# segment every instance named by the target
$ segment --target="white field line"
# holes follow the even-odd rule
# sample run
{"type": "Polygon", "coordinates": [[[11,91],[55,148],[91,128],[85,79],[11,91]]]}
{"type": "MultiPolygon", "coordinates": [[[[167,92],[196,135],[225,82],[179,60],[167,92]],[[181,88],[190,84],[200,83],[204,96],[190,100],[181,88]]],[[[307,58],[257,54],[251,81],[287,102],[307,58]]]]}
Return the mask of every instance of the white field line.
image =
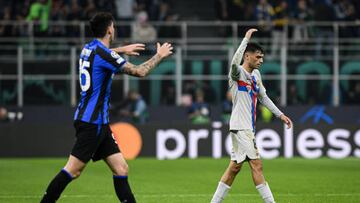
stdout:
{"type": "MultiPolygon", "coordinates": [[[[301,197],[299,196],[306,197],[332,197],[353,196],[360,196],[360,193],[327,193],[305,194],[296,194],[289,193],[285,194],[275,194],[275,196],[294,197],[301,197]]],[[[185,197],[183,198],[190,197],[210,197],[214,194],[137,194],[134,196],[138,197],[147,198],[161,198],[161,197],[165,198],[167,197],[174,198],[185,197]]],[[[41,195],[12,195],[0,194],[0,199],[35,199],[40,198],[43,196],[41,195]]],[[[111,195],[109,194],[95,195],[91,195],[82,194],[78,195],[62,195],[61,198],[94,198],[92,197],[110,198],[115,197],[115,194],[111,195]]],[[[233,197],[237,197],[246,196],[250,197],[255,196],[260,196],[257,194],[230,194],[227,196],[233,197]]]]}

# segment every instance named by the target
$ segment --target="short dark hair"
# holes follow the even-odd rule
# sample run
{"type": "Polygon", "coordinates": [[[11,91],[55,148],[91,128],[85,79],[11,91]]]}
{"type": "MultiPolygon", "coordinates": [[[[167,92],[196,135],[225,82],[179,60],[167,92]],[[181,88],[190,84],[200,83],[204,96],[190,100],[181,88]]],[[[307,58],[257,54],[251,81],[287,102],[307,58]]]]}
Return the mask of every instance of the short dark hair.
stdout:
{"type": "Polygon", "coordinates": [[[263,54],[264,54],[264,49],[257,43],[249,42],[251,43],[248,43],[244,53],[248,52],[252,52],[253,53],[258,51],[263,54]]]}
{"type": "Polygon", "coordinates": [[[111,13],[107,12],[97,12],[90,20],[90,27],[94,37],[99,38],[105,37],[107,29],[114,21],[114,19],[111,13]]]}

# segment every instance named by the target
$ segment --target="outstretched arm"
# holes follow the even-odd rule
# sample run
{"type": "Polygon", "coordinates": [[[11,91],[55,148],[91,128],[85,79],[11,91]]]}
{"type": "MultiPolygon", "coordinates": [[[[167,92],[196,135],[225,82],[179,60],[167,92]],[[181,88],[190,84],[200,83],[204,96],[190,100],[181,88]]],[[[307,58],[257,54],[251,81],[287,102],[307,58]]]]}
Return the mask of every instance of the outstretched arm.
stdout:
{"type": "Polygon", "coordinates": [[[249,29],[246,33],[240,45],[236,51],[232,59],[231,64],[230,74],[229,74],[233,80],[237,80],[239,76],[239,72],[238,65],[240,65],[242,59],[247,45],[253,33],[257,31],[257,29],[249,29]]]}
{"type": "Polygon", "coordinates": [[[137,56],[139,55],[139,51],[141,51],[145,50],[145,45],[143,44],[138,43],[136,44],[132,44],[125,46],[118,47],[116,48],[112,48],[111,50],[116,52],[119,53],[129,55],[133,55],[137,56]]]}
{"type": "Polygon", "coordinates": [[[282,122],[286,124],[288,128],[291,128],[292,124],[292,121],[282,112],[278,109],[278,108],[268,96],[266,93],[266,90],[262,83],[261,78],[259,81],[259,89],[260,87],[259,95],[258,97],[260,102],[267,108],[275,115],[282,120],[282,122]]]}
{"type": "Polygon", "coordinates": [[[286,124],[288,128],[291,128],[292,124],[292,123],[291,119],[286,116],[285,114],[280,111],[272,101],[266,94],[265,96],[259,97],[259,101],[274,114],[279,118],[283,121],[282,122],[286,124]]]}
{"type": "Polygon", "coordinates": [[[159,63],[162,60],[171,54],[173,49],[172,45],[169,43],[164,43],[161,47],[159,43],[157,43],[157,53],[151,58],[147,61],[139,65],[135,65],[127,61],[124,65],[123,72],[126,74],[131,75],[137,77],[144,77],[148,75],[152,69],[154,69],[159,63]]]}

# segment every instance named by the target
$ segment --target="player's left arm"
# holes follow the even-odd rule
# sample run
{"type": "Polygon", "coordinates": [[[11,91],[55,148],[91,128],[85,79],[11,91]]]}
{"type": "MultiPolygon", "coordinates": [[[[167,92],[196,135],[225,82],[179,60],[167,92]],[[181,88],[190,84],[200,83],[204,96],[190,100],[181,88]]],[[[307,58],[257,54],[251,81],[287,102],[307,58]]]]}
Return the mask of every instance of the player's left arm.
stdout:
{"type": "Polygon", "coordinates": [[[111,50],[116,52],[120,54],[125,54],[130,56],[132,55],[136,56],[140,55],[139,52],[145,50],[145,44],[137,43],[136,44],[132,44],[124,46],[113,48],[111,50]]]}
{"type": "Polygon", "coordinates": [[[258,83],[259,87],[260,88],[258,97],[260,102],[266,107],[275,115],[282,120],[282,122],[286,124],[288,128],[291,128],[292,126],[292,122],[290,118],[286,116],[283,112],[281,112],[278,108],[268,96],[266,93],[266,90],[263,84],[261,79],[258,80],[259,84],[258,83]]]}

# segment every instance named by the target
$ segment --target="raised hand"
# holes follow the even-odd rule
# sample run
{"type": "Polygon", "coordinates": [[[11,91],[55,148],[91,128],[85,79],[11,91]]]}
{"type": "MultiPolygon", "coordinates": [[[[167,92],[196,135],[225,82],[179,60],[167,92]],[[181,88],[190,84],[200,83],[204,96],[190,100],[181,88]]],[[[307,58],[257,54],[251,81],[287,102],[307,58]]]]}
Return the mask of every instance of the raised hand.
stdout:
{"type": "Polygon", "coordinates": [[[138,77],[144,77],[149,74],[151,70],[155,68],[160,62],[160,61],[174,52],[172,52],[173,48],[170,43],[165,43],[162,45],[159,44],[161,43],[157,43],[157,54],[156,54],[151,58],[147,61],[139,65],[135,65],[129,62],[126,62],[122,71],[126,74],[138,77]]]}
{"type": "Polygon", "coordinates": [[[172,54],[173,52],[172,53],[173,48],[171,44],[166,42],[167,43],[165,43],[161,45],[159,44],[161,43],[157,43],[157,54],[162,58],[164,58],[172,54]]]}
{"type": "Polygon", "coordinates": [[[257,29],[253,28],[251,29],[250,29],[246,32],[245,37],[246,38],[249,40],[250,40],[253,33],[259,31],[257,29]]]}

